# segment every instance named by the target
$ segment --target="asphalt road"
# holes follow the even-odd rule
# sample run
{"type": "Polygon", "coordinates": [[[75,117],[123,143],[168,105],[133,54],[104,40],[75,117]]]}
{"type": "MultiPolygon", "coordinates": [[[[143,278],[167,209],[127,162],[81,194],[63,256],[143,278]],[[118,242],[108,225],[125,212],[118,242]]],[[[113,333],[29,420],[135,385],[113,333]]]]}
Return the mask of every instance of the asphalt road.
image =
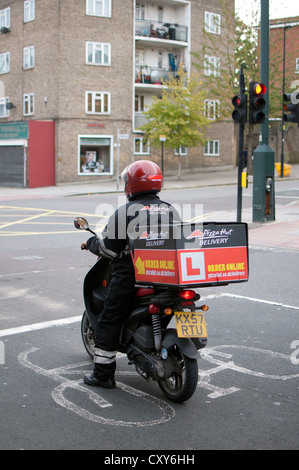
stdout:
{"type": "MultiPolygon", "coordinates": [[[[203,289],[200,293],[210,308],[206,315],[209,338],[208,345],[199,358],[199,379],[197,391],[189,401],[181,405],[173,404],[164,397],[155,382],[145,382],[123,356],[118,357],[117,388],[113,390],[91,389],[82,383],[83,374],[93,368],[85,352],[80,337],[80,316],[83,310],[82,283],[85,273],[95,260],[91,253],[81,252],[80,245],[87,235],[75,230],[71,224],[75,215],[84,215],[93,227],[98,223],[98,216],[117,202],[118,195],[103,195],[82,197],[4,201],[0,205],[1,270],[0,275],[1,310],[0,349],[0,392],[1,396],[0,449],[100,449],[108,459],[116,449],[130,452],[141,449],[167,455],[178,450],[185,455],[204,449],[297,449],[299,442],[298,422],[299,354],[298,312],[298,250],[253,245],[250,249],[250,282],[231,286],[203,289]]],[[[233,212],[236,199],[234,187],[179,191],[181,200],[203,202],[206,215],[220,208],[224,215],[233,212]]],[[[286,205],[298,199],[298,190],[290,183],[279,187],[281,191],[277,204],[286,205]]],[[[177,191],[165,191],[162,197],[171,201],[177,197],[177,191]]],[[[249,191],[243,202],[245,209],[251,205],[249,191]]],[[[150,463],[162,463],[153,459],[150,463]]]]}

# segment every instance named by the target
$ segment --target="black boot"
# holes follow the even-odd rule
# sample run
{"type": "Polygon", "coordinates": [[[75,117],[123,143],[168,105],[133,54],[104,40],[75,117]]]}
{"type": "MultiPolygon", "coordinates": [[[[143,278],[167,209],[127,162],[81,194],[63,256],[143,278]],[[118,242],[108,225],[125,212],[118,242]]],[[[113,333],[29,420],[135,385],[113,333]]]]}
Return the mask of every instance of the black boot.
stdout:
{"type": "Polygon", "coordinates": [[[94,365],[94,369],[93,373],[86,374],[83,379],[85,384],[93,386],[99,386],[105,388],[115,388],[116,384],[115,383],[114,374],[115,368],[115,364],[103,365],[95,363],[94,365]]]}

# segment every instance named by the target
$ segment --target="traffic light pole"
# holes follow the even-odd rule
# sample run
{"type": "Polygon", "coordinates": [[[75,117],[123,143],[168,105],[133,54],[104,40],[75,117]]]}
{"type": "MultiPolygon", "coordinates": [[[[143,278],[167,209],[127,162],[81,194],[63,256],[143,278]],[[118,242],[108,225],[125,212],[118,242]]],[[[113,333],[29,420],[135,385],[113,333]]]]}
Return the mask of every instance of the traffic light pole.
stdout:
{"type": "MultiPolygon", "coordinates": [[[[237,222],[241,222],[242,216],[242,174],[244,158],[243,156],[244,148],[244,130],[245,126],[243,122],[240,122],[239,127],[239,131],[238,154],[238,180],[237,203],[237,222]]],[[[240,77],[240,93],[241,95],[245,93],[245,82],[243,70],[241,66],[240,77]]]]}
{"type": "Polygon", "coordinates": [[[260,128],[260,143],[253,155],[253,222],[262,222],[275,220],[275,202],[274,179],[274,167],[275,155],[273,150],[269,145],[268,131],[269,115],[269,0],[261,0],[261,54],[261,58],[260,62],[261,66],[261,80],[266,86],[266,92],[265,101],[266,99],[265,119],[260,128]]]}

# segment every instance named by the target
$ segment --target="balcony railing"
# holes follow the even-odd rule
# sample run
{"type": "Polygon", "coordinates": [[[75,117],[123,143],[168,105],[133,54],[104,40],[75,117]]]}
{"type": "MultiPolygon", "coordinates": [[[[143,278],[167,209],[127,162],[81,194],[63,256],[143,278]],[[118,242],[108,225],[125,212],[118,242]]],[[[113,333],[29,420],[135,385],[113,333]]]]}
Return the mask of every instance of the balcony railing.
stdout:
{"type": "Polygon", "coordinates": [[[134,129],[137,130],[141,127],[146,124],[148,120],[147,119],[142,113],[135,113],[134,120],[134,129]]]}
{"type": "Polygon", "coordinates": [[[135,20],[135,36],[154,38],[169,40],[179,41],[183,42],[187,42],[188,34],[188,29],[186,26],[170,23],[164,23],[155,21],[147,20],[135,20]]]}
{"type": "Polygon", "coordinates": [[[175,71],[170,71],[166,69],[146,66],[142,66],[137,68],[136,67],[135,78],[135,83],[139,83],[154,84],[159,85],[166,81],[170,78],[176,75],[178,73],[175,71]]]}

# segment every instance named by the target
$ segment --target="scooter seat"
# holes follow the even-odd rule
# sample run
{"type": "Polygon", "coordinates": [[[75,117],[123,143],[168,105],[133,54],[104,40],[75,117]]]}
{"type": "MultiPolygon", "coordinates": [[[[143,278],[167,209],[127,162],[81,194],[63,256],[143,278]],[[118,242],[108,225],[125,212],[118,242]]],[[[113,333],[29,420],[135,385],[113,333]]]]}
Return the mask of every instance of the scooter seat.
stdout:
{"type": "Polygon", "coordinates": [[[135,293],[135,297],[139,298],[147,295],[151,295],[155,293],[155,290],[152,288],[145,287],[143,288],[138,288],[137,292],[135,293]]]}

